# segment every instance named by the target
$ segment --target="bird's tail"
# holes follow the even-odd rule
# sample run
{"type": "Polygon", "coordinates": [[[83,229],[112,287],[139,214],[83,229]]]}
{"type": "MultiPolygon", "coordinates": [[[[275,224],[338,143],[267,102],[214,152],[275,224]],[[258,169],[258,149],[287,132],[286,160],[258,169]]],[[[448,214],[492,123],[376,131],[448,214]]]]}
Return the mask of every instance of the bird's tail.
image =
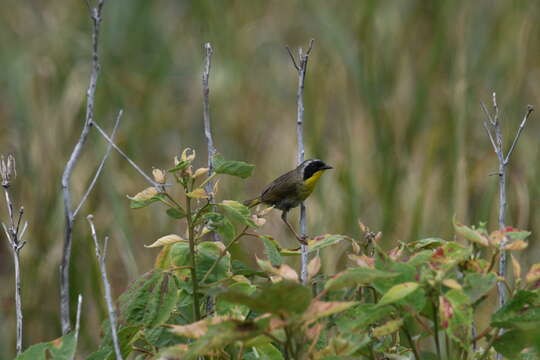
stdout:
{"type": "Polygon", "coordinates": [[[261,203],[260,197],[258,197],[256,198],[250,199],[243,202],[243,206],[244,205],[248,207],[251,208],[261,203]]]}

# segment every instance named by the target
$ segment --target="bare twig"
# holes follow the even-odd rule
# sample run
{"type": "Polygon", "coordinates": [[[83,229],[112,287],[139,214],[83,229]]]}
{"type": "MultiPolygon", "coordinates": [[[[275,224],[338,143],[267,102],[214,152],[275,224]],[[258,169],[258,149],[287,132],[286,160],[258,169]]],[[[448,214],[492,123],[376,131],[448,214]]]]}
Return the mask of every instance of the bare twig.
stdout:
{"type": "Polygon", "coordinates": [[[19,355],[22,351],[23,314],[22,312],[21,289],[20,254],[21,249],[25,246],[25,242],[22,238],[27,228],[27,222],[25,222],[21,232],[20,225],[24,212],[24,207],[19,208],[18,217],[15,221],[13,210],[13,204],[10,196],[9,189],[11,182],[16,176],[16,170],[15,159],[12,155],[8,155],[6,160],[2,154],[0,160],[0,176],[2,180],[2,186],[4,191],[9,220],[7,225],[2,222],[2,226],[7,239],[11,247],[13,256],[15,277],[15,294],[16,316],[16,351],[19,355]]]}
{"type": "Polygon", "coordinates": [[[119,344],[117,332],[117,325],[116,314],[112,298],[110,284],[107,277],[106,260],[107,249],[109,238],[106,236],[104,240],[103,247],[100,246],[94,224],[92,215],[88,215],[87,219],[90,225],[92,238],[94,242],[96,254],[99,264],[100,271],[104,288],[105,294],[104,296],[107,304],[112,337],[116,358],[122,360],[122,356],[119,344]]]}
{"type": "Polygon", "coordinates": [[[98,51],[100,24],[102,19],[101,14],[105,0],[99,0],[96,7],[93,8],[89,5],[93,25],[92,38],[92,67],[89,85],[87,91],[87,97],[85,121],[79,139],[74,148],[67,163],[63,173],[61,183],[64,201],[64,209],[66,221],[64,243],[62,261],[60,267],[60,306],[62,330],[63,334],[68,333],[71,329],[69,305],[69,268],[71,256],[72,240],[72,235],[74,219],[74,214],[72,210],[71,194],[69,185],[72,173],[81,154],[83,147],[86,142],[94,117],[94,101],[97,82],[100,69],[98,51]]]}
{"type": "MultiPolygon", "coordinates": [[[[211,60],[213,52],[213,49],[210,43],[205,43],[204,47],[205,51],[205,59],[202,79],[203,95],[203,111],[204,131],[207,143],[208,161],[208,178],[212,177],[214,165],[213,159],[217,152],[214,143],[211,130],[209,95],[210,91],[209,86],[209,79],[211,67],[211,60]]],[[[214,203],[214,197],[213,190],[214,182],[210,179],[205,186],[206,193],[208,194],[210,203],[214,203]]],[[[219,237],[217,233],[213,232],[212,237],[214,241],[219,241],[219,237]]]]}
{"type": "Polygon", "coordinates": [[[214,262],[209,269],[204,275],[202,279],[201,278],[200,283],[202,286],[208,277],[213,271],[222,259],[227,253],[230,248],[243,236],[246,235],[246,232],[249,227],[250,226],[245,226],[243,230],[236,237],[232,239],[229,243],[214,262]]]}
{"type": "MultiPolygon", "coordinates": [[[[494,151],[498,159],[499,164],[498,168],[499,184],[499,206],[498,219],[499,227],[502,231],[505,227],[505,216],[507,200],[506,195],[506,167],[509,165],[510,157],[514,151],[521,134],[525,127],[527,121],[533,111],[533,107],[530,105],[527,106],[527,110],[519,127],[508,151],[505,156],[503,144],[503,138],[499,114],[499,108],[497,102],[496,93],[492,93],[493,114],[491,114],[483,103],[481,105],[483,111],[487,117],[487,121],[484,121],[484,126],[487,132],[494,151]]],[[[499,276],[506,280],[507,254],[503,249],[506,245],[508,239],[504,236],[500,244],[500,256],[498,272],[499,276]]],[[[499,281],[497,285],[498,289],[499,307],[502,307],[506,302],[506,291],[504,283],[499,281]]],[[[502,355],[497,353],[497,359],[502,359],[502,355]]]]}
{"type": "MultiPolygon", "coordinates": [[[[73,212],[73,217],[75,218],[81,208],[87,199],[90,193],[93,189],[105,164],[105,163],[109,156],[113,146],[109,143],[106,152],[103,157],[99,165],[91,182],[76,208],[73,212]]],[[[111,139],[114,139],[119,123],[123,113],[123,110],[119,110],[114,127],[111,134],[111,139]]]]}
{"type": "MultiPolygon", "coordinates": [[[[309,57],[313,47],[314,41],[312,38],[310,41],[308,50],[304,53],[302,48],[298,48],[298,60],[296,60],[288,46],[286,48],[294,66],[298,73],[297,106],[297,116],[296,127],[298,148],[297,155],[297,165],[301,164],[304,160],[304,153],[305,155],[303,136],[304,108],[303,95],[305,79],[309,57]]],[[[308,249],[306,245],[302,244],[301,247],[301,280],[305,285],[307,282],[308,249]]],[[[306,228],[306,208],[302,202],[300,209],[300,235],[305,236],[307,231],[306,228]]]]}
{"type": "Polygon", "coordinates": [[[511,156],[522,132],[530,115],[534,110],[533,106],[528,104],[527,109],[527,110],[519,127],[509,150],[504,161],[506,165],[509,163],[510,156],[511,156]]]}
{"type": "MultiPolygon", "coordinates": [[[[75,337],[75,343],[77,344],[79,338],[80,330],[80,324],[82,308],[82,304],[83,298],[81,294],[79,294],[78,297],[77,309],[76,318],[75,337]]],[[[75,353],[74,355],[71,359],[73,360],[75,357],[75,353]]]]}
{"type": "Polygon", "coordinates": [[[136,170],[150,185],[159,189],[160,189],[166,186],[171,186],[168,184],[161,184],[156,182],[149,176],[131,159],[125,154],[125,152],[120,149],[106,133],[95,121],[93,125],[108,143],[136,170]]]}

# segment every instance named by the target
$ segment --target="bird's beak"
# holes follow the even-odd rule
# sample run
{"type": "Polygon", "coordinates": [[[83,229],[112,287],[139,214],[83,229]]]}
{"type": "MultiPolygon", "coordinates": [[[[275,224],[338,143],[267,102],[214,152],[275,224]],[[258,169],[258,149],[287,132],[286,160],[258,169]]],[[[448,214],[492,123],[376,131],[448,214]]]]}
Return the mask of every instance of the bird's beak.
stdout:
{"type": "Polygon", "coordinates": [[[328,165],[326,165],[321,169],[326,170],[333,169],[333,167],[328,165]]]}

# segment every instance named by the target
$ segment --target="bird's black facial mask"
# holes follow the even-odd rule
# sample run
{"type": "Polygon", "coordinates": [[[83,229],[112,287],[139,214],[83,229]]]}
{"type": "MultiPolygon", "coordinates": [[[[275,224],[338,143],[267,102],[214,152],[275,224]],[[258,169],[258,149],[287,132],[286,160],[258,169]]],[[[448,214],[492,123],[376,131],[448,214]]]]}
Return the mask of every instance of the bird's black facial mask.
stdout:
{"type": "Polygon", "coordinates": [[[313,160],[305,167],[304,172],[303,180],[306,180],[313,176],[317,171],[330,169],[333,168],[329,166],[322,161],[320,160],[313,160]]]}

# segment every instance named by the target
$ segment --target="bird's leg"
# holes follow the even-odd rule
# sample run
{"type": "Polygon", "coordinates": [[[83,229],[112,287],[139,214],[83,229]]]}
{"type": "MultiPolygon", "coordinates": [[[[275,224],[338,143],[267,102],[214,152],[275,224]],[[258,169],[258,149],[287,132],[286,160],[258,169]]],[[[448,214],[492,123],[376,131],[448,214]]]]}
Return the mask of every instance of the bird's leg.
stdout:
{"type": "Polygon", "coordinates": [[[283,210],[281,218],[283,218],[282,219],[293,233],[299,242],[304,245],[307,245],[307,238],[306,236],[302,236],[296,232],[296,231],[292,225],[291,225],[287,219],[287,212],[283,210]]]}

